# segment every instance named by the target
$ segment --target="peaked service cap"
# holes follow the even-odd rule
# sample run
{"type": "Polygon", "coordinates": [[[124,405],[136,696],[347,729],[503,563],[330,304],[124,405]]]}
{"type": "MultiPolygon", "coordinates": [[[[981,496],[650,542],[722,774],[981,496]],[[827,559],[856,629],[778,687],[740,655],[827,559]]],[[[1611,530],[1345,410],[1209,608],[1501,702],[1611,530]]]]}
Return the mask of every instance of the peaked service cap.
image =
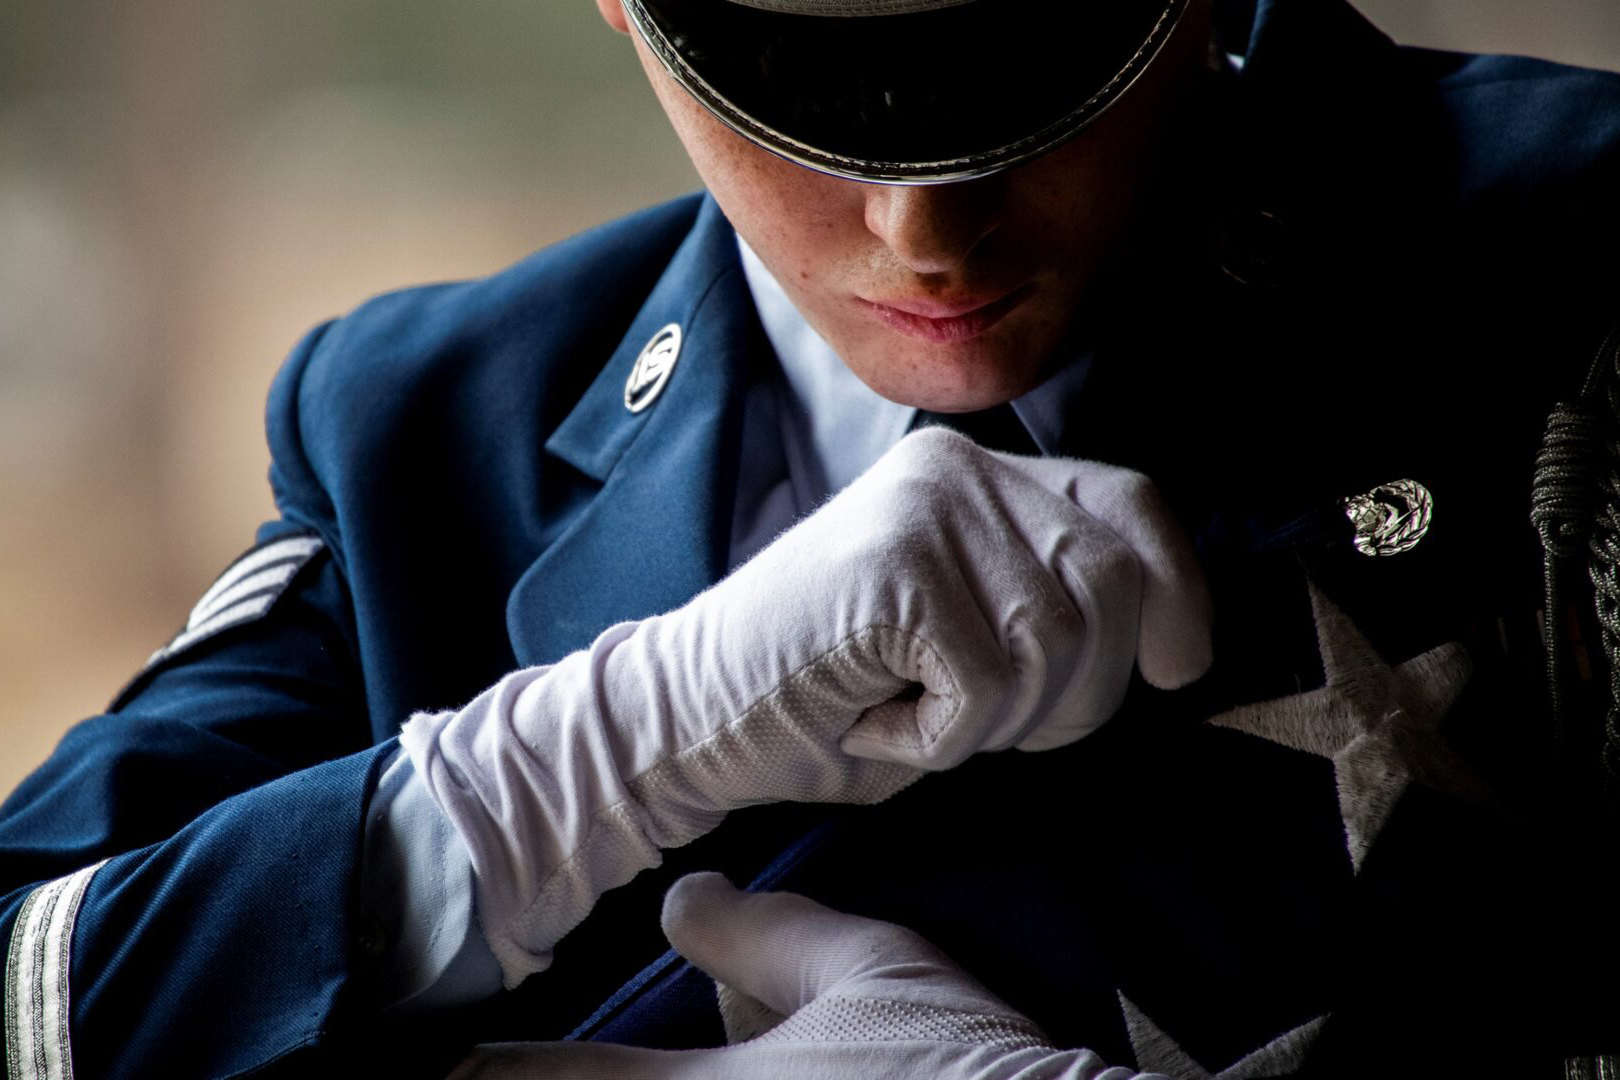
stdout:
{"type": "Polygon", "coordinates": [[[892,183],[934,183],[985,175],[1038,156],[1087,127],[1127,90],[1160,50],[1187,6],[1187,0],[622,0],[630,20],[669,74],[720,120],[749,140],[803,166],[853,179],[892,183]]]}

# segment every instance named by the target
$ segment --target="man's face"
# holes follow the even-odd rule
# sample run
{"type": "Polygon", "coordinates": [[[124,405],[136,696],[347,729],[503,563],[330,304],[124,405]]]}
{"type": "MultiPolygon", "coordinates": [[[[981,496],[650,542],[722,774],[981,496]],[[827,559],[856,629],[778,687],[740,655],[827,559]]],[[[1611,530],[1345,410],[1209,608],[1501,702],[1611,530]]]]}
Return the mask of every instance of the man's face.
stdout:
{"type": "MultiPolygon", "coordinates": [[[[888,399],[941,412],[969,411],[1009,401],[1034,387],[1067,330],[1080,297],[1120,251],[1143,211],[1181,99],[1203,61],[1208,38],[1207,3],[1195,2],[1162,52],[1133,88],[1092,126],[1045,156],[989,177],[940,185],[902,186],[871,184],[825,175],[784,160],[733,133],[668,76],[637,35],[631,34],[654,89],[702,179],[732,224],[773,273],[800,312],[867,385],[888,399]]],[[[617,0],[599,0],[611,24],[625,28],[617,0]]]]}

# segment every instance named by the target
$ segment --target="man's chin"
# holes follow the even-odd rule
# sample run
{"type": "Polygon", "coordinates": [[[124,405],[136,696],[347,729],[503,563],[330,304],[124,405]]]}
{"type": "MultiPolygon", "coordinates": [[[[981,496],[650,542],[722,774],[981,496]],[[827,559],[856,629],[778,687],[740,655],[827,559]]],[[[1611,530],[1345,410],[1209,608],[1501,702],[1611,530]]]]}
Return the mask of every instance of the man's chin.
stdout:
{"type": "Polygon", "coordinates": [[[1007,358],[957,346],[937,346],[925,351],[890,357],[868,364],[851,363],[851,368],[876,393],[892,401],[938,413],[966,413],[991,408],[1021,397],[1038,383],[1040,367],[1022,355],[1010,362],[1007,358]]]}

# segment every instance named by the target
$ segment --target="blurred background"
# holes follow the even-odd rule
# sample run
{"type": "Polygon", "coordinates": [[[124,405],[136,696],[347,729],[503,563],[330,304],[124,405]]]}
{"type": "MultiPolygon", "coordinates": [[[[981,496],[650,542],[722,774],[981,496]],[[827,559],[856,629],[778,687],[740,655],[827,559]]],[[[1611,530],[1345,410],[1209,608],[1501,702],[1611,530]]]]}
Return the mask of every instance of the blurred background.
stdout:
{"type": "MultiPolygon", "coordinates": [[[[0,794],[8,793],[77,718],[95,712],[178,627],[198,595],[272,513],[262,432],[263,395],[282,357],[308,327],[380,291],[405,284],[485,274],[575,231],[698,185],[644,82],[627,42],[607,30],[589,0],[110,0],[0,0],[0,794]]],[[[1620,1],[1597,0],[1359,0],[1358,6],[1399,41],[1448,48],[1519,53],[1620,70],[1620,1]]]]}

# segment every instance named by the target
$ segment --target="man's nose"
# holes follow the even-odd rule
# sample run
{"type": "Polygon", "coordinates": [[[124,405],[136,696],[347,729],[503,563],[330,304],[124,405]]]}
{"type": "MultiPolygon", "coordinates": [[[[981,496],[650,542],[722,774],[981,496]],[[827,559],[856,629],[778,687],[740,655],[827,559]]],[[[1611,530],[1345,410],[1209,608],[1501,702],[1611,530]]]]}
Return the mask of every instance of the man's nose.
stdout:
{"type": "Polygon", "coordinates": [[[865,224],[909,268],[919,274],[948,273],[961,267],[975,248],[1001,225],[1004,199],[999,177],[933,185],[870,185],[865,201],[865,224]]]}

